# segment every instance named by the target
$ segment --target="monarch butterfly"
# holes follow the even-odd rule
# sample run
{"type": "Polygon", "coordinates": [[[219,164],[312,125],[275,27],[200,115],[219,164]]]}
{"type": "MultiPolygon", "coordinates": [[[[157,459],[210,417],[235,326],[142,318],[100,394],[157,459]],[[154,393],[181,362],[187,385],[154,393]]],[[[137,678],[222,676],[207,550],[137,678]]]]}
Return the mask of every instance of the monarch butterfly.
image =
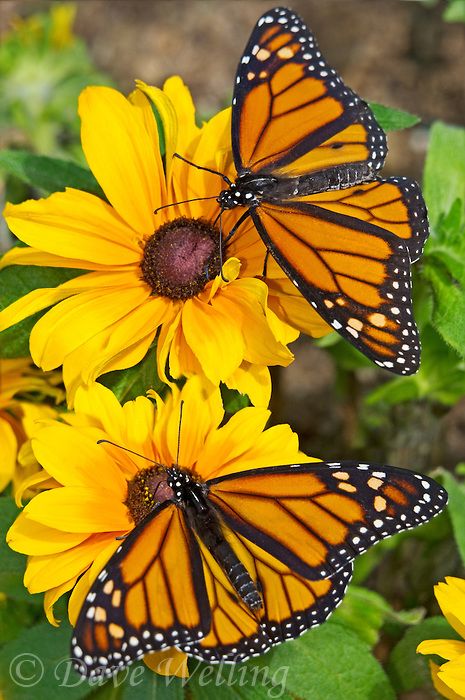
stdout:
{"type": "Polygon", "coordinates": [[[238,67],[232,105],[232,146],[237,178],[234,182],[223,176],[229,186],[217,197],[221,210],[248,207],[226,239],[250,216],[269,252],[303,295],[328,324],[376,364],[397,374],[408,375],[419,370],[420,342],[412,313],[410,264],[419,258],[428,235],[426,208],[418,184],[404,177],[378,178],[387,150],[385,135],[367,104],[345,85],[335,71],[324,60],[313,36],[297,15],[288,9],[276,8],[262,15],[253,31],[238,67]]]}
{"type": "Polygon", "coordinates": [[[93,584],[80,612],[72,641],[72,655],[77,671],[85,676],[109,676],[147,653],[174,646],[194,657],[209,662],[236,662],[255,656],[324,622],[342,599],[351,576],[353,558],[380,540],[423,523],[441,511],[447,500],[446,492],[432,479],[403,469],[348,462],[301,464],[259,468],[202,481],[197,475],[176,465],[167,468],[157,464],[140,472],[144,484],[155,498],[154,507],[126,537],[93,584]]]}

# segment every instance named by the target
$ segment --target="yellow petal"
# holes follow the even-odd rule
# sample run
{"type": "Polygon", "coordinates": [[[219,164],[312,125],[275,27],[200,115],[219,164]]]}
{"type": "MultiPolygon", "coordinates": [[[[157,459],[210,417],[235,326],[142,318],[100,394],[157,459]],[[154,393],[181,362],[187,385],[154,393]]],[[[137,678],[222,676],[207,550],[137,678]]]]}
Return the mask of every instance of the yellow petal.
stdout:
{"type": "Polygon", "coordinates": [[[124,500],[127,489],[126,481],[118,468],[110,457],[97,443],[96,439],[86,435],[82,431],[69,426],[56,423],[52,426],[47,426],[40,430],[32,440],[32,448],[39,463],[44,466],[48,473],[64,486],[77,486],[103,488],[113,491],[113,498],[124,500]],[[91,470],[88,465],[93,465],[91,470]]]}
{"type": "Polygon", "coordinates": [[[175,647],[171,647],[163,651],[149,653],[144,656],[144,663],[154,672],[160,675],[167,676],[173,676],[181,678],[189,678],[189,673],[187,663],[188,658],[186,654],[175,647]]]}
{"type": "Polygon", "coordinates": [[[102,187],[108,199],[118,213],[129,226],[142,235],[151,235],[154,229],[154,210],[163,203],[158,168],[149,134],[146,129],[140,108],[134,106],[116,90],[105,87],[88,87],[81,93],[79,101],[79,113],[82,121],[81,134],[82,145],[89,166],[102,187]]]}
{"type": "Polygon", "coordinates": [[[433,685],[438,693],[449,700],[463,700],[464,695],[455,693],[439,676],[439,671],[441,667],[434,663],[435,662],[430,661],[429,663],[432,676],[433,685]]]}
{"type": "Polygon", "coordinates": [[[86,261],[76,258],[64,257],[50,253],[41,251],[35,248],[23,247],[15,246],[5,253],[0,261],[0,269],[12,265],[36,265],[82,269],[104,269],[109,266],[100,263],[86,261]]]}
{"type": "Polygon", "coordinates": [[[76,393],[74,409],[76,413],[85,415],[90,417],[92,423],[100,427],[109,435],[120,436],[123,430],[124,424],[123,410],[118,400],[111,390],[97,383],[87,386],[82,386],[76,393]]]}
{"type": "Polygon", "coordinates": [[[454,660],[447,662],[440,667],[438,671],[438,679],[443,682],[446,686],[460,697],[465,699],[465,655],[463,655],[454,660]]]}
{"type": "Polygon", "coordinates": [[[241,364],[244,353],[244,343],[240,330],[235,324],[232,318],[208,305],[201,302],[194,297],[186,301],[183,308],[182,317],[182,326],[186,340],[192,351],[196,356],[207,378],[215,384],[227,377],[241,364]]]}
{"type": "Polygon", "coordinates": [[[289,279],[272,280],[266,279],[269,289],[268,305],[282,321],[302,332],[314,337],[321,337],[329,333],[333,330],[313,308],[310,304],[301,294],[296,292],[296,288],[289,279]]]}
{"type": "Polygon", "coordinates": [[[305,463],[319,461],[312,457],[307,456],[298,450],[298,435],[291,430],[289,425],[278,425],[270,428],[260,434],[254,444],[248,452],[231,461],[222,473],[231,473],[239,471],[270,466],[286,465],[298,463],[305,463]]]}
{"type": "Polygon", "coordinates": [[[124,532],[128,530],[130,525],[126,506],[120,501],[115,500],[114,491],[101,488],[97,490],[90,487],[67,486],[38,494],[26,505],[24,512],[27,517],[49,527],[60,529],[73,533],[94,532],[109,532],[113,531],[124,532]]]}
{"type": "Polygon", "coordinates": [[[202,453],[197,462],[196,469],[203,479],[209,479],[223,473],[226,466],[248,452],[259,438],[270,416],[270,411],[261,408],[247,407],[234,414],[224,426],[209,434],[202,453]]]}
{"type": "Polygon", "coordinates": [[[454,577],[447,577],[445,582],[439,582],[434,588],[435,595],[443,613],[448,621],[460,636],[465,639],[465,590],[461,583],[461,579],[454,577]]]}
{"type": "Polygon", "coordinates": [[[189,153],[189,145],[193,143],[199,131],[199,127],[197,127],[195,117],[195,107],[189,90],[182,80],[179,76],[172,76],[166,80],[163,87],[163,91],[170,100],[176,114],[178,127],[177,132],[177,139],[175,147],[176,151],[182,154],[189,153]]]}
{"type": "Polygon", "coordinates": [[[8,421],[3,418],[0,413],[0,491],[3,491],[4,489],[12,479],[15,470],[17,451],[17,441],[12,428],[8,421]]]}
{"type": "Polygon", "coordinates": [[[8,531],[6,538],[9,546],[15,551],[29,555],[42,555],[53,554],[64,551],[81,543],[88,537],[88,533],[70,533],[43,525],[35,521],[30,519],[22,512],[18,516],[13,524],[8,531]]]}
{"type": "Polygon", "coordinates": [[[157,112],[161,119],[165,143],[166,176],[168,181],[170,175],[170,171],[173,160],[173,154],[176,150],[178,129],[177,114],[173,104],[166,93],[158,88],[148,85],[142,81],[136,80],[137,87],[152,101],[157,112]]]}
{"type": "Polygon", "coordinates": [[[29,558],[24,578],[24,583],[30,593],[42,592],[63,584],[71,579],[76,580],[90,565],[106,545],[108,541],[108,536],[94,535],[84,542],[59,554],[35,556],[29,558]]]}
{"type": "Polygon", "coordinates": [[[157,372],[161,380],[171,386],[171,383],[166,374],[166,366],[171,347],[179,325],[181,321],[182,311],[182,304],[172,305],[172,313],[171,318],[164,323],[160,331],[157,344],[157,372]]]}
{"type": "Polygon", "coordinates": [[[157,170],[156,178],[159,185],[159,194],[161,201],[167,202],[166,197],[165,174],[161,154],[158,127],[152,107],[144,90],[140,89],[143,84],[141,81],[136,81],[138,88],[131,94],[129,98],[132,103],[141,110],[141,115],[152,146],[152,149],[157,170]]]}
{"type": "Polygon", "coordinates": [[[64,192],[55,193],[45,199],[37,200],[29,200],[17,205],[7,204],[4,214],[9,226],[18,238],[34,248],[66,258],[79,259],[113,266],[134,263],[140,260],[141,252],[138,243],[140,237],[120,219],[110,205],[94,195],[74,189],[69,188],[64,192]]]}
{"type": "Polygon", "coordinates": [[[71,578],[60,585],[53,588],[45,592],[44,599],[44,609],[48,622],[55,627],[59,627],[60,620],[57,620],[54,615],[53,610],[54,605],[59,598],[67,592],[72,589],[75,583],[75,578],[71,578]]]}
{"type": "Polygon", "coordinates": [[[156,445],[166,445],[165,459],[170,456],[172,463],[176,460],[179,446],[179,464],[185,467],[191,467],[197,460],[203,449],[207,436],[218,427],[224,415],[221,396],[218,388],[205,381],[202,377],[195,376],[188,380],[181,391],[157,417],[154,434],[154,441],[156,445]],[[181,401],[183,405],[182,420],[180,424],[180,413],[181,401]]]}
{"type": "Polygon", "coordinates": [[[447,660],[453,660],[465,654],[465,642],[456,640],[436,639],[431,640],[425,640],[418,645],[416,651],[422,654],[435,654],[447,660]]]}
{"type": "MultiPolygon", "coordinates": [[[[19,479],[15,491],[15,501],[18,508],[22,507],[22,500],[31,488],[39,486],[44,490],[47,486],[47,482],[50,482],[50,477],[45,470],[40,470],[40,471],[32,474],[28,477],[23,479],[19,479]]],[[[59,485],[55,480],[52,480],[54,484],[59,485]]],[[[24,450],[25,446],[24,444],[21,449],[24,450]]],[[[34,462],[36,462],[35,457],[34,458],[34,462]]],[[[20,455],[23,456],[24,452],[20,455]]],[[[31,448],[31,453],[33,454],[31,448]]]]}
{"type": "Polygon", "coordinates": [[[262,365],[280,365],[287,366],[293,359],[293,355],[287,348],[277,341],[269,325],[265,314],[267,289],[265,284],[259,280],[249,279],[239,279],[225,287],[212,301],[213,308],[222,312],[226,316],[234,320],[241,328],[245,346],[244,359],[250,363],[262,365]]]}
{"type": "Polygon", "coordinates": [[[252,404],[257,407],[267,407],[271,397],[271,379],[268,367],[259,365],[254,365],[244,360],[240,366],[225,380],[225,384],[231,389],[235,389],[248,396],[252,404]]]}
{"type": "Polygon", "coordinates": [[[116,550],[120,545],[120,541],[108,536],[103,540],[100,535],[100,539],[95,540],[99,543],[100,548],[93,558],[90,566],[78,580],[73,590],[69,600],[68,609],[69,618],[72,625],[75,625],[77,618],[86,596],[99,573],[100,573],[116,550]]]}
{"type": "Polygon", "coordinates": [[[124,316],[138,306],[144,303],[149,294],[148,290],[136,288],[123,290],[104,290],[98,289],[77,295],[66,300],[57,305],[45,314],[35,325],[31,333],[30,340],[31,354],[36,364],[46,370],[52,369],[63,363],[64,357],[96,334],[124,316]]]}
{"type": "Polygon", "coordinates": [[[31,315],[69,296],[72,292],[64,290],[59,287],[55,289],[37,289],[27,294],[0,311],[0,332],[12,326],[31,315]]]}

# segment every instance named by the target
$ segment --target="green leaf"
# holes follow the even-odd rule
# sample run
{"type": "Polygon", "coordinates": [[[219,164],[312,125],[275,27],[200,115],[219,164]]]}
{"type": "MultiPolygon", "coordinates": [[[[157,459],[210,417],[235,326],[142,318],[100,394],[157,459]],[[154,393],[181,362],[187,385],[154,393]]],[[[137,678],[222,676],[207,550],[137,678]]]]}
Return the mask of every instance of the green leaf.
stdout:
{"type": "Polygon", "coordinates": [[[189,694],[195,700],[228,700],[232,697],[242,700],[264,700],[270,698],[309,700],[366,700],[371,697],[380,700],[394,700],[394,692],[381,666],[372,655],[368,646],[353,632],[340,624],[330,621],[319,628],[306,633],[299,639],[277,646],[269,653],[256,660],[233,666],[222,664],[210,667],[200,664],[195,668],[191,668],[191,677],[187,686],[189,694]],[[201,676],[206,667],[208,675],[201,676]]]}
{"type": "Polygon", "coordinates": [[[370,102],[369,105],[373,112],[378,123],[384,131],[394,131],[409,128],[419,123],[421,120],[419,116],[398,109],[385,106],[374,102],[370,102]]]}
{"type": "Polygon", "coordinates": [[[423,191],[428,209],[430,223],[436,228],[442,214],[448,213],[456,200],[465,201],[465,160],[463,156],[465,149],[465,129],[444,124],[437,121],[431,128],[428,151],[425,166],[423,191]]]}
{"type": "Polygon", "coordinates": [[[465,0],[450,0],[449,6],[444,10],[443,17],[444,20],[450,22],[465,22],[465,0]]]}
{"type": "Polygon", "coordinates": [[[152,389],[158,393],[162,393],[166,390],[166,386],[159,378],[157,372],[156,349],[156,341],[150,347],[145,357],[136,365],[127,369],[112,371],[100,377],[99,380],[103,385],[111,389],[120,402],[132,400],[138,396],[145,395],[148,389],[152,389]]]}
{"type": "Polygon", "coordinates": [[[395,611],[379,593],[352,584],[349,588],[343,601],[332,617],[332,622],[338,622],[350,628],[358,634],[360,638],[372,647],[378,642],[381,628],[386,621],[404,625],[417,624],[424,615],[424,610],[420,608],[402,611],[395,611]]]}
{"type": "Polygon", "coordinates": [[[440,263],[438,259],[434,260],[430,257],[423,271],[425,278],[429,280],[432,286],[435,301],[433,310],[432,321],[434,326],[439,332],[445,341],[460,355],[465,359],[465,290],[451,274],[446,265],[440,263]]]}
{"type": "MultiPolygon", "coordinates": [[[[26,563],[26,557],[14,551],[7,545],[4,535],[0,540],[0,591],[10,598],[17,600],[23,600],[29,602],[41,602],[41,596],[39,595],[32,597],[27,591],[23,583],[23,579],[26,563]]],[[[4,496],[0,498],[0,532],[5,535],[19,513],[17,506],[11,498],[4,496]]]]}
{"type": "Polygon", "coordinates": [[[463,564],[465,565],[465,484],[458,482],[451,473],[443,470],[442,473],[444,487],[447,491],[449,496],[448,507],[448,511],[451,521],[455,539],[461,558],[463,564]]]}
{"type": "Polygon", "coordinates": [[[221,383],[221,393],[224,409],[226,413],[234,414],[235,413],[243,408],[250,406],[250,402],[249,398],[246,394],[242,394],[236,390],[230,389],[225,385],[221,383]]]}
{"type": "Polygon", "coordinates": [[[360,638],[372,647],[376,644],[379,638],[379,632],[382,626],[387,613],[390,611],[390,607],[386,600],[379,594],[375,592],[362,587],[351,585],[341,605],[335,612],[332,618],[332,622],[338,622],[350,628],[357,633],[360,638]]]}
{"type": "Polygon", "coordinates": [[[7,700],[28,700],[32,697],[36,700],[58,700],[64,697],[76,700],[86,697],[92,689],[92,684],[79,676],[71,667],[69,656],[69,647],[71,636],[71,627],[63,623],[58,629],[46,623],[42,623],[22,632],[15,640],[8,643],[0,651],[0,676],[2,680],[2,689],[7,700]]]}
{"type": "Polygon", "coordinates": [[[453,405],[465,392],[465,374],[463,362],[455,351],[447,345],[439,334],[431,325],[427,325],[421,332],[422,350],[420,370],[413,376],[395,378],[377,387],[364,398],[368,407],[382,402],[391,405],[399,404],[408,401],[423,399],[431,401],[438,401],[446,405],[453,405]]]}
{"type": "Polygon", "coordinates": [[[155,673],[142,662],[132,666],[121,673],[117,677],[117,682],[121,682],[122,677],[125,679],[121,689],[120,700],[157,700],[181,700],[184,696],[186,683],[188,683],[188,679],[180,679],[173,676],[162,676],[155,673]]]}
{"type": "Polygon", "coordinates": [[[27,151],[13,150],[2,150],[0,154],[0,169],[9,174],[16,176],[24,182],[47,193],[64,190],[66,186],[79,189],[96,195],[105,200],[105,195],[91,172],[73,162],[45,156],[36,155],[27,151]]]}
{"type": "MultiPolygon", "coordinates": [[[[47,267],[13,265],[0,270],[0,310],[35,289],[40,288],[52,288],[83,273],[82,271],[47,267]]],[[[29,356],[29,337],[32,327],[44,312],[40,312],[0,333],[0,359],[24,357],[29,356]]]]}
{"type": "Polygon", "coordinates": [[[403,637],[394,648],[391,653],[387,667],[388,674],[394,687],[399,693],[406,692],[421,688],[431,688],[432,685],[428,661],[428,656],[421,655],[416,653],[416,648],[421,641],[429,639],[459,639],[457,635],[444,618],[437,616],[423,621],[417,625],[408,629],[403,637]]]}

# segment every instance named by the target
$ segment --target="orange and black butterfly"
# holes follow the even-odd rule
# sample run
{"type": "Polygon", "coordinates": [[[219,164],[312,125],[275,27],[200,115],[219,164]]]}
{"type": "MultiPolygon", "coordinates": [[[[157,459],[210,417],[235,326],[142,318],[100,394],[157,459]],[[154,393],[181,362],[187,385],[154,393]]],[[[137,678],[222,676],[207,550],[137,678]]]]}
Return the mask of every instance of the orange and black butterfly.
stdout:
{"type": "Polygon", "coordinates": [[[346,86],[322,56],[313,36],[297,15],[288,9],[276,8],[262,15],[253,31],[238,68],[232,107],[232,145],[237,177],[218,197],[222,210],[246,206],[246,210],[229,236],[250,216],[269,252],[307,300],[331,326],[376,364],[398,374],[408,375],[418,371],[421,343],[412,314],[410,265],[420,257],[428,232],[426,209],[418,184],[404,177],[382,179],[377,176],[387,152],[385,135],[367,104],[346,86]]]}
{"type": "Polygon", "coordinates": [[[343,597],[351,576],[353,558],[379,541],[398,532],[423,524],[442,510],[448,500],[445,490],[428,477],[402,469],[349,462],[300,464],[254,469],[203,481],[188,470],[175,466],[168,468],[156,465],[140,472],[143,483],[155,497],[153,509],[130,531],[93,585],[80,612],[72,642],[72,655],[77,670],[84,676],[111,675],[149,652],[175,646],[193,657],[209,662],[236,662],[264,653],[272,646],[294,638],[325,621],[343,597]]]}

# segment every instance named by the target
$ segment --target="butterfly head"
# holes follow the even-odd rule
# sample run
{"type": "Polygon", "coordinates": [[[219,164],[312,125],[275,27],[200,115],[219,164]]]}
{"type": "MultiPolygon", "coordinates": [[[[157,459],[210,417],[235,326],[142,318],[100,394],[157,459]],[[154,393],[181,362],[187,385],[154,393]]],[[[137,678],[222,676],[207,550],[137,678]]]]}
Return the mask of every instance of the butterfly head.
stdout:
{"type": "Polygon", "coordinates": [[[277,178],[269,176],[257,176],[251,173],[245,172],[238,177],[235,183],[231,183],[228,189],[223,190],[219,195],[217,200],[223,210],[228,209],[232,209],[238,206],[242,206],[251,207],[258,206],[262,198],[267,195],[271,195],[278,182],[277,178]]]}

